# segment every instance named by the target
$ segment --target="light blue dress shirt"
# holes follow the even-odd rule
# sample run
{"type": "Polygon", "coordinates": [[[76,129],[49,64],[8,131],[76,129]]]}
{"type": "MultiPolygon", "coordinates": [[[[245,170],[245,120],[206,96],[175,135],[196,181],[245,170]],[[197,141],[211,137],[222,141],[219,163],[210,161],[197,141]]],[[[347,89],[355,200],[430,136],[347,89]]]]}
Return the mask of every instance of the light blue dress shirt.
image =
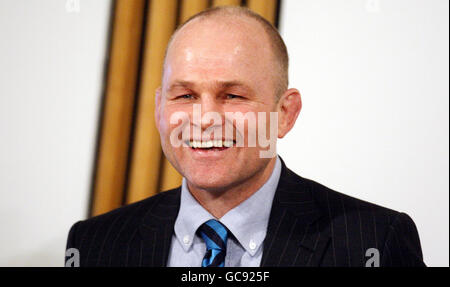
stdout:
{"type": "MultiPolygon", "coordinates": [[[[265,238],[272,204],[281,173],[281,163],[279,158],[277,157],[276,163],[271,175],[265,184],[249,198],[228,212],[218,220],[228,228],[232,234],[227,241],[227,252],[225,260],[225,267],[259,267],[261,261],[263,249],[263,242],[265,238]]],[[[201,263],[206,251],[206,246],[203,240],[195,233],[202,224],[211,219],[216,219],[207,210],[203,208],[191,194],[188,189],[186,181],[183,177],[181,189],[181,196],[180,209],[174,227],[174,233],[172,240],[167,266],[172,267],[200,267],[201,263]]]]}

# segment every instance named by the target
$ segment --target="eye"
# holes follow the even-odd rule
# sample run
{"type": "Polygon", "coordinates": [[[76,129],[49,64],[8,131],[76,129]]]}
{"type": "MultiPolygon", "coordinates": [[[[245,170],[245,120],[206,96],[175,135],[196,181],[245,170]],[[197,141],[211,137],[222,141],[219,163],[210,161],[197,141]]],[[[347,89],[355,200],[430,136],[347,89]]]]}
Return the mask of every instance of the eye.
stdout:
{"type": "Polygon", "coordinates": [[[190,94],[184,94],[186,95],[182,95],[177,98],[184,99],[191,99],[194,97],[190,94]]]}
{"type": "Polygon", "coordinates": [[[228,94],[226,95],[227,99],[232,99],[241,98],[243,97],[236,95],[232,94],[228,94]]]}

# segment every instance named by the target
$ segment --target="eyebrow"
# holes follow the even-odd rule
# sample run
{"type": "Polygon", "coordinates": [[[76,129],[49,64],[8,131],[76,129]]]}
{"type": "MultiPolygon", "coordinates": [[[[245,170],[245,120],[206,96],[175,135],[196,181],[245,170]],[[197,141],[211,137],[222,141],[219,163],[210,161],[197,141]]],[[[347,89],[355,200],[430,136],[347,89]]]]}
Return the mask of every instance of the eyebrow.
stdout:
{"type": "MultiPolygon", "coordinates": [[[[212,85],[217,89],[224,89],[234,87],[242,87],[250,92],[253,90],[246,84],[240,81],[214,81],[212,85]]],[[[176,88],[180,88],[178,87],[192,89],[197,85],[193,82],[181,80],[176,80],[169,86],[168,90],[169,92],[176,88]]]]}

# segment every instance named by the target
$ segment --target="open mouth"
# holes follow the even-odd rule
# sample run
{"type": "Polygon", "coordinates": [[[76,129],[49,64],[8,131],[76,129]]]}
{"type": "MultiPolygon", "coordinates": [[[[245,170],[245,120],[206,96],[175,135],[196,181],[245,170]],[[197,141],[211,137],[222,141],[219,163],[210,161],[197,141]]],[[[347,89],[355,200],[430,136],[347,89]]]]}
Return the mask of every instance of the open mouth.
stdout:
{"type": "Polygon", "coordinates": [[[193,140],[185,142],[187,146],[196,151],[218,151],[225,150],[232,147],[236,144],[236,140],[212,140],[202,141],[193,140]]]}

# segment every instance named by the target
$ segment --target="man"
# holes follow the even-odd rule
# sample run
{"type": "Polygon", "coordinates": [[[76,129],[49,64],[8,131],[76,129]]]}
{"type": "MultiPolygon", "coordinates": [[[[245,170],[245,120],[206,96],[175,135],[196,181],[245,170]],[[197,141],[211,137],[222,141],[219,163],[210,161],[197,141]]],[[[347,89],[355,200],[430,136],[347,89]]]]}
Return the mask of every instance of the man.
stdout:
{"type": "Polygon", "coordinates": [[[288,55],[283,41],[276,30],[261,17],[244,8],[215,8],[194,16],[174,33],[167,50],[161,87],[156,92],[156,120],[164,153],[173,166],[184,176],[182,186],[110,212],[75,224],[70,231],[67,247],[79,249],[81,266],[367,266],[424,266],[418,234],[415,225],[408,215],[391,210],[338,193],[310,180],[301,177],[289,170],[278,156],[269,156],[277,138],[283,138],[294,125],[301,108],[301,97],[297,89],[288,89],[288,55]],[[260,134],[271,137],[269,144],[260,142],[260,134]],[[238,125],[239,115],[245,115],[245,125],[238,125]],[[256,135],[259,139],[256,145],[249,144],[256,135]]]}

